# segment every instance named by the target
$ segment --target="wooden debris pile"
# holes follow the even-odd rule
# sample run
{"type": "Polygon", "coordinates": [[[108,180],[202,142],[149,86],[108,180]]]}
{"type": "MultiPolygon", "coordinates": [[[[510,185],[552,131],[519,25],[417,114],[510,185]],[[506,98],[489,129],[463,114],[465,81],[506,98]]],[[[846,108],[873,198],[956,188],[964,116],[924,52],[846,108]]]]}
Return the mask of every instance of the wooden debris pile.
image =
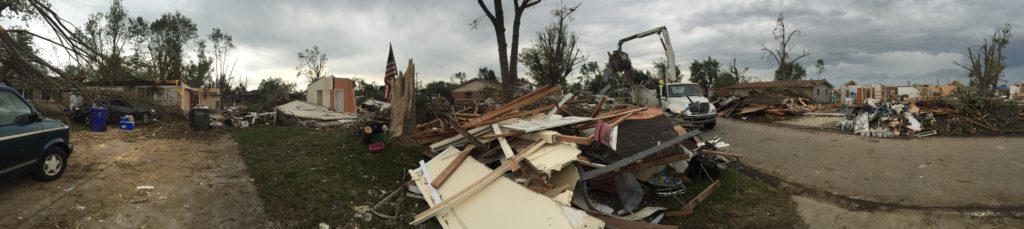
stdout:
{"type": "Polygon", "coordinates": [[[753,95],[745,97],[732,97],[720,100],[716,107],[720,108],[718,114],[719,117],[749,117],[753,116],[764,117],[795,116],[809,112],[813,112],[820,109],[807,98],[775,95],[761,95],[753,95]]]}
{"type": "Polygon", "coordinates": [[[408,171],[415,185],[412,192],[421,195],[430,208],[416,215],[411,224],[415,225],[434,218],[445,228],[602,228],[606,226],[621,228],[676,228],[671,226],[657,224],[662,218],[687,216],[721,184],[717,183],[689,203],[678,209],[643,205],[643,195],[676,196],[685,192],[684,185],[692,179],[712,178],[710,174],[696,171],[718,171],[719,166],[715,159],[739,159],[738,155],[715,151],[727,145],[719,139],[703,141],[696,130],[690,132],[676,125],[657,108],[627,107],[605,110],[597,106],[590,110],[567,111],[564,107],[572,103],[573,93],[561,94],[560,86],[547,86],[531,92],[490,110],[478,113],[466,108],[449,113],[437,114],[438,119],[417,125],[418,133],[408,136],[425,144],[424,154],[432,159],[420,162],[420,167],[408,171]],[[614,194],[612,198],[590,195],[591,191],[614,194]]]}

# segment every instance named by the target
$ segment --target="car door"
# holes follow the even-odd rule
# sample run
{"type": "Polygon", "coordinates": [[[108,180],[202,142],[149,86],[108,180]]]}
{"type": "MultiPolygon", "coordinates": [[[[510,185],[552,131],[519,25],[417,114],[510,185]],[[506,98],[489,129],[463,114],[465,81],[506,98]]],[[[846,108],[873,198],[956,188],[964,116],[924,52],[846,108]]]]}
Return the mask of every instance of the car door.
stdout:
{"type": "Polygon", "coordinates": [[[43,143],[38,142],[35,138],[35,132],[39,131],[40,126],[39,122],[32,122],[28,124],[20,124],[16,122],[19,116],[31,115],[32,111],[31,107],[18,95],[12,91],[8,90],[0,90],[0,150],[0,175],[6,174],[27,166],[31,166],[36,160],[35,156],[40,152],[43,143]]]}

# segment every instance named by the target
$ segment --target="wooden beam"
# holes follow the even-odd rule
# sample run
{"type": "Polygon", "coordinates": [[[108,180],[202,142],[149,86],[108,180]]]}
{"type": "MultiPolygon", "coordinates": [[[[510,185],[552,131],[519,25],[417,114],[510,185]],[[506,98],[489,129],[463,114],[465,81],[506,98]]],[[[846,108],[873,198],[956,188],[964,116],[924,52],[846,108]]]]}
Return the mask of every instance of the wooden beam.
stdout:
{"type": "MultiPolygon", "coordinates": [[[[514,158],[515,154],[505,137],[499,137],[497,139],[502,150],[502,151],[507,159],[514,158]]],[[[495,134],[502,134],[502,130],[498,124],[490,124],[495,134]]],[[[517,171],[519,168],[518,164],[514,164],[510,166],[512,171],[517,171]]]]}
{"type": "Polygon", "coordinates": [[[606,101],[607,97],[605,96],[601,96],[601,98],[598,104],[596,105],[591,117],[596,118],[600,113],[604,104],[606,101]]]}
{"type": "Polygon", "coordinates": [[[563,97],[557,104],[555,108],[551,109],[547,114],[546,117],[550,117],[554,115],[555,115],[556,112],[561,110],[563,112],[567,114],[569,114],[560,108],[569,100],[574,97],[573,93],[568,93],[563,96],[563,97]]]}
{"type": "Polygon", "coordinates": [[[566,142],[574,143],[580,145],[589,145],[593,142],[593,138],[591,137],[572,136],[568,135],[555,135],[555,139],[566,142]]]}
{"type": "Polygon", "coordinates": [[[711,154],[721,156],[728,158],[734,159],[738,159],[742,157],[742,155],[738,154],[729,153],[716,151],[708,150],[703,150],[702,152],[711,154]]]}
{"type": "Polygon", "coordinates": [[[671,217],[682,217],[687,216],[693,213],[695,208],[712,194],[716,190],[721,186],[720,180],[717,180],[705,189],[693,199],[689,202],[680,210],[670,211],[666,213],[666,216],[671,217]]]}
{"type": "Polygon", "coordinates": [[[455,159],[436,177],[435,176],[434,181],[430,184],[436,188],[440,188],[450,176],[465,160],[471,153],[475,146],[473,145],[468,145],[461,151],[459,153],[455,159]]]}
{"type": "Polygon", "coordinates": [[[480,139],[488,140],[491,139],[502,138],[506,138],[518,136],[526,133],[524,132],[512,130],[511,131],[500,133],[502,134],[489,134],[481,136],[480,139]]]}
{"type": "Polygon", "coordinates": [[[417,125],[416,128],[419,129],[438,123],[442,120],[438,119],[436,119],[429,122],[417,125]]]}
{"type": "Polygon", "coordinates": [[[538,150],[546,144],[542,141],[537,141],[525,151],[492,171],[453,195],[446,198],[429,209],[416,215],[414,221],[410,222],[410,225],[417,225],[447,210],[461,201],[479,191],[492,182],[502,177],[504,173],[509,171],[512,163],[516,163],[526,158],[538,150]]]}
{"type": "Polygon", "coordinates": [[[448,122],[452,124],[453,129],[463,136],[465,139],[474,145],[484,151],[489,151],[490,147],[479,141],[473,134],[469,133],[466,129],[459,126],[457,121],[450,115],[445,115],[448,122]]]}

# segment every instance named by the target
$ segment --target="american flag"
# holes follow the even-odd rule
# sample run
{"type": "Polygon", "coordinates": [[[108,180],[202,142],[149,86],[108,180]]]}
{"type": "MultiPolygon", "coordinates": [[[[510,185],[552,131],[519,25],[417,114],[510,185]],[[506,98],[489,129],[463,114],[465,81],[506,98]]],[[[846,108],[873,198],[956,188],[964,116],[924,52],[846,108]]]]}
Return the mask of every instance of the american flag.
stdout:
{"type": "Polygon", "coordinates": [[[385,100],[390,101],[391,87],[391,83],[397,75],[397,69],[394,58],[393,49],[389,43],[389,53],[387,61],[386,71],[385,78],[384,96],[385,100]]]}

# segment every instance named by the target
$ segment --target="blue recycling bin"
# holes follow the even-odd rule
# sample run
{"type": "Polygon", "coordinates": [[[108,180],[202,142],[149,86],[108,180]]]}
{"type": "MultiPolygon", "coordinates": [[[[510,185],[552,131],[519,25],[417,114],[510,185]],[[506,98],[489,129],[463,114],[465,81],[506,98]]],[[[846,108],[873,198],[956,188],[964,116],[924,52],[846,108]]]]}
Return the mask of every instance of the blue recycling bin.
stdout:
{"type": "Polygon", "coordinates": [[[106,119],[108,115],[109,110],[103,107],[91,107],[89,111],[89,130],[93,132],[101,132],[106,131],[106,119]]]}

